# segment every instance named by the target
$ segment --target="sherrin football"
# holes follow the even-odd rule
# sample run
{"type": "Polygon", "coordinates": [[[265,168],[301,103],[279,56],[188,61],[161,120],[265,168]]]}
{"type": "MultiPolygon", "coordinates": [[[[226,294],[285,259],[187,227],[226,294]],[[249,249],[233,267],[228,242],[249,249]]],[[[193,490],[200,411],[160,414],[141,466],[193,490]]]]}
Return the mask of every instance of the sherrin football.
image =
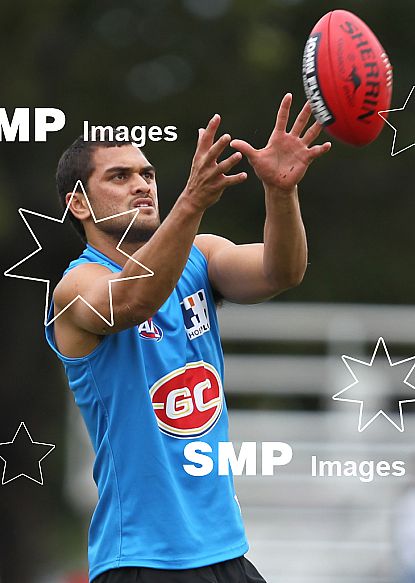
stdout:
{"type": "Polygon", "coordinates": [[[323,16],[314,27],[306,43],[303,58],[303,81],[306,95],[311,105],[313,115],[329,134],[348,144],[362,146],[370,143],[378,136],[385,122],[376,112],[389,109],[392,93],[392,68],[386,53],[376,36],[362,20],[352,13],[344,10],[335,10],[323,16]]]}

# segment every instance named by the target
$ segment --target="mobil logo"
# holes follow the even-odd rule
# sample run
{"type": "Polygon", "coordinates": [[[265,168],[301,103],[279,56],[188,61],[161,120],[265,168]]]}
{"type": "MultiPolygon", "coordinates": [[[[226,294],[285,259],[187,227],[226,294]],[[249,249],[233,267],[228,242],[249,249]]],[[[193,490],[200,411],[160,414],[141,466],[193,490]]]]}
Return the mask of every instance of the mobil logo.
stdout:
{"type": "Polygon", "coordinates": [[[223,403],[223,390],[220,377],[214,366],[203,361],[189,363],[169,373],[157,381],[150,389],[150,394],[158,425],[161,431],[173,437],[186,439],[199,437],[210,431],[217,421],[222,411],[223,403]]]}
{"type": "Polygon", "coordinates": [[[152,318],[150,318],[139,325],[138,328],[139,334],[141,338],[153,340],[157,341],[157,342],[161,340],[163,336],[163,331],[160,327],[156,325],[152,318]]]}

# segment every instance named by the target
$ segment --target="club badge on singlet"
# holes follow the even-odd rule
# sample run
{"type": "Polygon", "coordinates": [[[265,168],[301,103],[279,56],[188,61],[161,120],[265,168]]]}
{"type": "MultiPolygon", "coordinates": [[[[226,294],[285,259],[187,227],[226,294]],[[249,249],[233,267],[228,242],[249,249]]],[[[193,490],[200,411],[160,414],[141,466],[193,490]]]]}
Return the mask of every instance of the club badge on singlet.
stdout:
{"type": "Polygon", "coordinates": [[[150,388],[150,394],[160,430],[171,436],[188,439],[199,438],[209,431],[218,420],[222,411],[223,401],[223,392],[221,380],[215,367],[202,361],[189,363],[184,366],[171,372],[160,379],[150,388]]]}

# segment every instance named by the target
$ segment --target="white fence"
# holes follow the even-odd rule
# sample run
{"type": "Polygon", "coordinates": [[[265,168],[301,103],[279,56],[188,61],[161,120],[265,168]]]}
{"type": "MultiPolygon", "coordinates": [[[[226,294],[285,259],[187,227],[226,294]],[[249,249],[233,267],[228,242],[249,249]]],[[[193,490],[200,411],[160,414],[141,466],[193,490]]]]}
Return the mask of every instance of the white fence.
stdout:
{"type": "MultiPolygon", "coordinates": [[[[274,394],[286,398],[302,395],[321,396],[321,410],[315,412],[238,410],[231,411],[231,434],[233,441],[285,441],[293,447],[293,460],[288,466],[279,468],[274,477],[236,477],[235,481],[251,545],[250,557],[270,583],[395,583],[412,580],[403,578],[404,567],[415,564],[415,509],[412,479],[415,456],[415,404],[402,405],[406,431],[400,432],[382,415],[361,432],[357,431],[360,404],[334,401],[331,396],[354,381],[341,358],[342,353],[368,362],[379,338],[384,337],[393,363],[415,355],[415,308],[399,306],[267,304],[256,306],[225,306],[220,315],[222,338],[227,343],[261,342],[261,355],[226,354],[226,389],[228,394],[274,394]],[[405,462],[406,475],[402,476],[374,476],[373,481],[363,482],[357,477],[312,477],[311,456],[320,460],[390,462],[400,460],[405,462]],[[289,354],[279,355],[277,345],[282,345],[289,354]],[[306,344],[307,354],[299,352],[306,344]]],[[[378,391],[378,406],[387,410],[388,403],[400,389],[379,380],[378,385],[370,388],[378,391]]],[[[390,417],[398,423],[398,415],[390,413],[390,417]]]]}
{"type": "MultiPolygon", "coordinates": [[[[413,356],[415,352],[415,308],[402,306],[341,305],[269,303],[256,306],[226,305],[219,310],[222,337],[225,347],[225,392],[229,395],[276,395],[288,399],[302,395],[320,397],[321,406],[318,411],[230,410],[231,437],[235,445],[245,441],[281,441],[289,443],[293,450],[293,460],[289,465],[279,468],[274,477],[252,476],[235,477],[235,481],[251,545],[249,556],[270,583],[401,583],[400,569],[415,556],[415,504],[411,506],[413,465],[415,467],[415,404],[403,405],[405,432],[399,432],[385,417],[379,416],[363,433],[357,430],[359,404],[332,401],[331,396],[353,381],[341,358],[342,353],[368,362],[379,337],[385,338],[393,362],[413,356]],[[365,482],[356,477],[313,477],[311,471],[312,456],[319,460],[391,462],[395,460],[405,461],[405,476],[375,476],[373,480],[365,482]],[[247,342],[261,345],[260,354],[247,354],[244,346],[247,342]],[[233,353],[226,350],[232,343],[233,353]]],[[[96,498],[91,475],[92,452],[78,414],[71,409],[68,448],[68,496],[80,510],[90,509],[96,498]],[[73,442],[74,431],[78,432],[80,443],[73,442]],[[88,453],[80,458],[80,451],[88,453]]],[[[385,408],[397,395],[398,389],[383,383],[378,403],[385,408]]],[[[398,423],[399,415],[391,413],[391,418],[398,423]]]]}

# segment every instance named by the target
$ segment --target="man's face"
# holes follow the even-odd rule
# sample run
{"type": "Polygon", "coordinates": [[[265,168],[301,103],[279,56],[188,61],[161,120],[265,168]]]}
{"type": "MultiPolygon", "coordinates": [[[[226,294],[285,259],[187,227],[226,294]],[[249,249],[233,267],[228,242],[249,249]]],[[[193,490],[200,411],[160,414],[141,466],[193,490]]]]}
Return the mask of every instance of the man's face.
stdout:
{"type": "MultiPolygon", "coordinates": [[[[155,170],[140,150],[129,144],[121,147],[98,147],[93,151],[92,158],[93,171],[88,181],[88,195],[95,215],[98,219],[138,208],[140,209],[138,216],[129,230],[125,240],[131,243],[139,243],[147,241],[160,225],[155,170]]],[[[107,221],[95,223],[94,228],[111,235],[120,240],[132,218],[132,213],[107,221]]]]}

